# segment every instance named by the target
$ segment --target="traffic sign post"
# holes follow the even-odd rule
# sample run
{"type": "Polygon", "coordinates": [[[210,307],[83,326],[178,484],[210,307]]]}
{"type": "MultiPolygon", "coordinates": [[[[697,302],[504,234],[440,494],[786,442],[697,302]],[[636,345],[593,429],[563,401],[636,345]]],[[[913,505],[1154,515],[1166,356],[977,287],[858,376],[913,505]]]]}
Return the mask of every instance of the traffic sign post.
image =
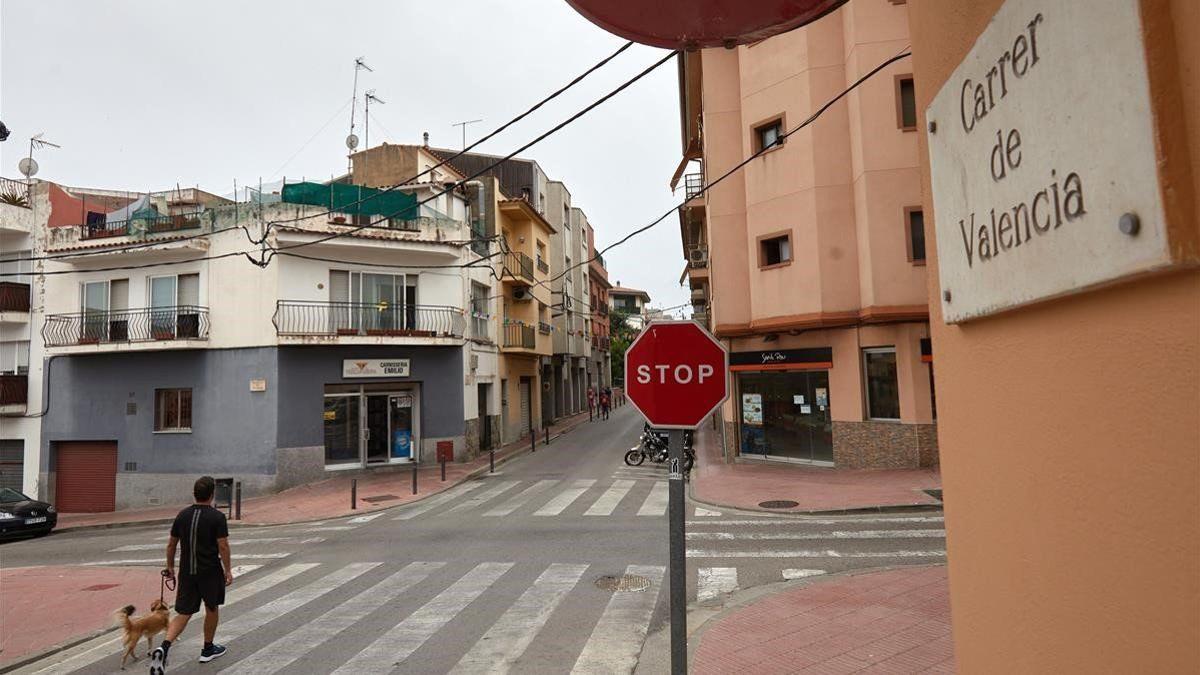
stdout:
{"type": "Polygon", "coordinates": [[[629,399],[652,427],[669,429],[668,454],[669,599],[670,603],[671,675],[685,675],[687,670],[686,575],[683,450],[684,430],[694,429],[726,399],[728,394],[728,354],[724,347],[697,323],[690,321],[654,321],[630,344],[625,357],[625,389],[629,399]]]}

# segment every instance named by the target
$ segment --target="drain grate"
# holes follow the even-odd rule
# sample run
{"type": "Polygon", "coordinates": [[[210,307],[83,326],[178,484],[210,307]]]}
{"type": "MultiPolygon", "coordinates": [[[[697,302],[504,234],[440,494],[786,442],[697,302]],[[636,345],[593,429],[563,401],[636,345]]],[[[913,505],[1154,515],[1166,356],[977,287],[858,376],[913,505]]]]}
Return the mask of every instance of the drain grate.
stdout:
{"type": "Polygon", "coordinates": [[[650,579],[644,576],[627,574],[619,576],[602,576],[596,579],[595,584],[599,589],[615,592],[641,592],[647,590],[651,584],[650,579]]]}
{"type": "Polygon", "coordinates": [[[119,584],[98,584],[86,587],[85,587],[80,590],[84,591],[100,591],[110,589],[119,586],[119,584]]]}
{"type": "Polygon", "coordinates": [[[758,506],[762,508],[777,509],[793,508],[799,506],[798,502],[790,500],[769,500],[758,503],[758,506]]]}
{"type": "Polygon", "coordinates": [[[400,499],[399,496],[391,494],[386,494],[384,495],[380,495],[362,498],[361,501],[371,503],[377,503],[387,501],[400,499]]]}

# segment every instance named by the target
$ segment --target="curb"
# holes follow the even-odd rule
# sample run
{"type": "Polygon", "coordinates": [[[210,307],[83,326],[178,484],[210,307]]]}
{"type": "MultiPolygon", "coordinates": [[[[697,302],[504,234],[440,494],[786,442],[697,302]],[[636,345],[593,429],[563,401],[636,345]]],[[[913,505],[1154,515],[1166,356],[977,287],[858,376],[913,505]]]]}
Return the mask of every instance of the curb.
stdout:
{"type": "Polygon", "coordinates": [[[118,627],[114,626],[109,628],[97,630],[85,635],[74,637],[36,653],[20,657],[11,663],[0,665],[0,673],[6,673],[14,671],[89,641],[117,631],[118,627]]]}
{"type": "Polygon", "coordinates": [[[784,510],[767,509],[756,507],[726,504],[699,499],[695,495],[694,481],[689,481],[689,491],[688,498],[695,503],[714,508],[744,511],[776,515],[786,515],[790,514],[799,516],[816,515],[849,515],[871,513],[904,513],[941,512],[945,509],[942,503],[934,504],[922,503],[881,505],[836,509],[784,510]]]}

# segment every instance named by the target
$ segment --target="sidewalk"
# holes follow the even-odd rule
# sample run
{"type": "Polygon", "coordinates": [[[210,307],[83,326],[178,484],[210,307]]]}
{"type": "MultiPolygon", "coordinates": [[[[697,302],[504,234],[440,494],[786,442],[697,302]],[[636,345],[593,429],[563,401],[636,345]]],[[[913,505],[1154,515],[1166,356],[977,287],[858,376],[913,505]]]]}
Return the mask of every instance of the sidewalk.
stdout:
{"type": "Polygon", "coordinates": [[[836,576],[802,582],[787,589],[764,596],[717,616],[697,631],[690,672],[697,675],[736,673],[743,675],[767,675],[799,673],[954,673],[954,660],[945,566],[924,566],[836,576]]]}
{"type": "MultiPolygon", "coordinates": [[[[266,525],[302,522],[369,513],[417,501],[443,491],[488,471],[490,457],[485,453],[471,462],[446,464],[446,482],[441,482],[440,467],[437,463],[418,468],[418,492],[412,494],[412,471],[408,468],[355,476],[358,481],[358,509],[350,509],[351,477],[336,477],[269,495],[243,500],[241,521],[231,521],[231,525],[266,525]]],[[[103,513],[60,514],[55,532],[87,528],[100,528],[124,525],[170,522],[187,501],[173,505],[160,507],[103,513]]],[[[496,465],[530,450],[530,441],[527,437],[495,450],[496,465]]],[[[589,420],[586,412],[562,419],[548,428],[552,440],[589,420]]],[[[539,433],[536,446],[540,452],[545,442],[544,436],[539,433]]]]}
{"type": "Polygon", "coordinates": [[[797,513],[922,506],[940,506],[941,502],[922,490],[941,488],[940,474],[937,469],[868,470],[843,470],[786,463],[749,460],[726,463],[721,455],[719,431],[706,424],[697,430],[694,445],[697,455],[697,467],[691,482],[691,499],[715,506],[753,510],[797,513]],[[793,508],[765,509],[758,504],[769,500],[790,500],[798,503],[793,508]]]}

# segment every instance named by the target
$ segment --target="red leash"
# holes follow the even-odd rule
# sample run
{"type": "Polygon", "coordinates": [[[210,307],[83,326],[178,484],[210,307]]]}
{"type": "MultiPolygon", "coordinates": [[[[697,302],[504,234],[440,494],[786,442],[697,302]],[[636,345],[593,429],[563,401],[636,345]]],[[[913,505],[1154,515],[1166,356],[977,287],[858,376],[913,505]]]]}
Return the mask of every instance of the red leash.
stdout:
{"type": "Polygon", "coordinates": [[[162,581],[160,587],[160,602],[165,603],[164,596],[165,590],[175,591],[177,583],[173,574],[168,570],[165,569],[161,571],[162,581]]]}

